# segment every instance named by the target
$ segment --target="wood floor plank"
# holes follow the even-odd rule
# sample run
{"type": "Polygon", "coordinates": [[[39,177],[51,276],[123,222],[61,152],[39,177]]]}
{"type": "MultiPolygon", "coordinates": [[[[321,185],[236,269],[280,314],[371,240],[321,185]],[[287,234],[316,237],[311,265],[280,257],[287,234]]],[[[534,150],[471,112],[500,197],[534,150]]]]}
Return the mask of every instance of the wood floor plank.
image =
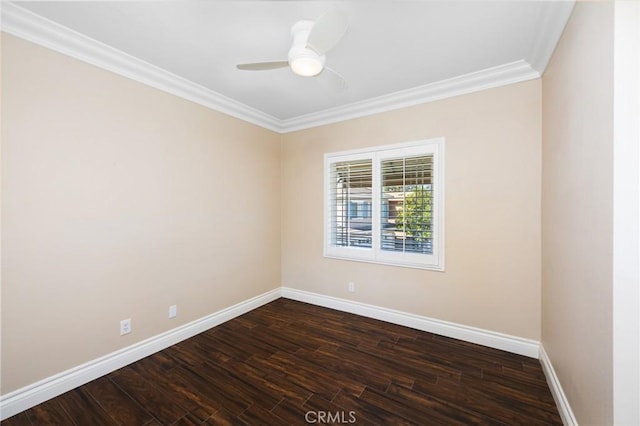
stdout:
{"type": "Polygon", "coordinates": [[[178,405],[185,408],[189,412],[203,421],[219,408],[211,405],[198,395],[193,393],[192,389],[183,386],[171,376],[171,370],[177,366],[176,362],[171,363],[153,355],[128,366],[156,386],[164,390],[168,397],[178,405]],[[167,365],[174,365],[170,368],[166,368],[167,365]]]}
{"type": "Polygon", "coordinates": [[[417,381],[413,389],[427,395],[431,395],[461,407],[466,407],[474,411],[496,419],[501,419],[510,424],[544,423],[551,424],[558,424],[559,417],[548,412],[542,407],[531,406],[528,402],[524,402],[512,393],[490,391],[484,386],[479,389],[443,379],[435,385],[417,381]],[[540,422],[535,422],[537,417],[540,422]]]}
{"type": "Polygon", "coordinates": [[[365,386],[365,385],[349,375],[341,374],[331,369],[323,368],[317,365],[312,359],[305,358],[303,350],[301,356],[293,356],[287,353],[280,352],[273,355],[270,359],[285,367],[288,375],[295,370],[301,371],[309,377],[321,383],[325,388],[329,390],[326,396],[330,400],[330,395],[337,393],[332,391],[334,387],[338,390],[343,389],[353,394],[360,394],[365,386]]]}
{"type": "Polygon", "coordinates": [[[482,369],[484,365],[491,367],[496,364],[510,367],[516,369],[522,369],[522,364],[527,358],[523,356],[472,343],[446,337],[442,336],[433,336],[430,340],[420,336],[413,342],[421,350],[428,350],[432,348],[439,351],[446,351],[460,359],[466,362],[477,361],[482,369]]]}
{"type": "MultiPolygon", "coordinates": [[[[547,384],[534,380],[527,379],[520,375],[508,374],[509,372],[507,369],[507,374],[503,373],[496,373],[492,371],[485,372],[482,377],[482,383],[486,383],[499,384],[505,387],[519,391],[525,392],[528,395],[535,395],[537,399],[551,403],[553,403],[553,399],[550,394],[549,396],[547,384]]],[[[480,381],[474,381],[475,384],[480,384],[480,381]]],[[[471,383],[470,379],[468,382],[471,383]]]]}
{"type": "MultiPolygon", "coordinates": [[[[353,412],[358,424],[362,422],[366,424],[383,425],[413,425],[414,423],[405,419],[394,413],[386,409],[363,399],[341,391],[331,402],[340,407],[342,411],[353,412]]],[[[315,404],[319,407],[325,406],[321,401],[315,404]]],[[[311,398],[314,399],[315,395],[311,398]]]]}
{"type": "Polygon", "coordinates": [[[351,336],[360,340],[360,345],[365,344],[375,345],[380,341],[385,340],[393,343],[397,342],[400,338],[411,339],[415,339],[415,330],[409,332],[403,328],[393,328],[386,326],[375,325],[365,322],[356,322],[348,319],[334,320],[325,320],[323,326],[331,330],[336,330],[351,336]]]}
{"type": "MultiPolygon", "coordinates": [[[[305,413],[310,410],[313,411],[331,411],[333,412],[344,409],[338,405],[331,401],[326,400],[321,397],[317,395],[312,395],[301,407],[305,413]]],[[[351,394],[347,394],[353,397],[359,398],[360,397],[351,394]]]]}
{"type": "Polygon", "coordinates": [[[126,367],[121,370],[119,375],[110,379],[148,412],[152,414],[161,424],[172,424],[180,418],[187,414],[188,411],[177,403],[163,388],[157,387],[143,377],[130,367],[126,367]]]}
{"type": "Polygon", "coordinates": [[[208,376],[202,367],[195,369],[185,366],[175,368],[169,372],[170,377],[178,382],[183,389],[190,389],[193,395],[207,406],[215,407],[214,413],[223,408],[228,411],[237,416],[253,403],[239,396],[231,395],[224,390],[225,383],[211,383],[208,376]]]}
{"type": "Polygon", "coordinates": [[[545,399],[540,398],[537,394],[532,394],[521,390],[508,387],[485,380],[480,384],[480,380],[476,378],[463,378],[462,382],[467,388],[481,389],[485,395],[491,395],[503,401],[503,404],[526,414],[527,416],[542,419],[551,424],[560,424],[561,422],[557,409],[554,403],[545,399]]]}
{"type": "Polygon", "coordinates": [[[75,423],[64,410],[60,404],[58,399],[52,399],[36,406],[28,410],[27,414],[31,424],[36,425],[75,425],[75,423]]]}
{"type": "MultiPolygon", "coordinates": [[[[432,339],[428,340],[411,340],[411,341],[400,339],[397,345],[414,351],[418,353],[427,354],[431,357],[439,357],[443,359],[447,359],[453,367],[473,375],[481,371],[493,371],[500,372],[505,364],[505,359],[497,359],[486,354],[463,345],[453,345],[448,342],[438,342],[432,339]]],[[[516,368],[521,368],[521,364],[511,360],[508,362],[513,362],[512,366],[516,368]]]]}
{"type": "Polygon", "coordinates": [[[429,419],[429,421],[460,424],[487,424],[504,426],[506,423],[494,420],[491,416],[485,416],[465,405],[455,405],[445,400],[438,395],[437,397],[432,396],[418,392],[413,389],[408,389],[402,386],[392,384],[387,391],[387,396],[391,399],[403,404],[410,405],[417,412],[424,412],[424,419],[429,419]]]}
{"type": "Polygon", "coordinates": [[[154,426],[159,425],[305,425],[310,420],[321,423],[355,419],[358,425],[462,425],[477,424],[500,425],[560,425],[561,420],[538,360],[339,311],[285,299],[272,302],[3,421],[1,426],[98,425],[154,426]]]}
{"type": "Polygon", "coordinates": [[[254,404],[242,413],[238,418],[240,420],[245,423],[249,425],[284,425],[286,424],[284,420],[269,410],[258,404],[254,404]]]}
{"type": "Polygon", "coordinates": [[[203,425],[203,421],[190,413],[189,413],[179,419],[170,426],[201,426],[203,425]]]}
{"type": "Polygon", "coordinates": [[[257,368],[262,368],[274,375],[281,375],[286,376],[287,380],[299,387],[314,394],[318,394],[323,395],[326,399],[330,399],[341,389],[331,380],[326,378],[326,376],[315,375],[307,369],[291,369],[290,365],[286,366],[281,364],[281,360],[270,358],[266,359],[262,358],[254,357],[247,361],[253,366],[257,368]]]}
{"type": "Polygon", "coordinates": [[[27,413],[31,410],[27,410],[10,417],[2,422],[2,426],[32,426],[32,424],[27,413]]]}
{"type": "Polygon", "coordinates": [[[312,337],[318,341],[321,347],[329,345],[331,346],[335,344],[342,346],[343,345],[357,346],[365,342],[369,342],[373,344],[377,343],[381,339],[376,335],[371,335],[356,333],[352,331],[344,329],[341,325],[342,321],[329,319],[321,321],[322,327],[308,328],[305,332],[305,336],[312,337]]]}
{"type": "Polygon", "coordinates": [[[253,338],[258,341],[269,344],[276,348],[280,351],[294,353],[301,347],[297,344],[277,333],[277,328],[276,330],[260,325],[253,330],[252,337],[253,338]]]}
{"type": "Polygon", "coordinates": [[[228,398],[242,398],[243,400],[250,401],[250,406],[257,405],[268,410],[272,409],[282,398],[269,392],[264,387],[239,371],[232,371],[232,369],[217,365],[211,363],[204,372],[203,376],[213,384],[217,384],[220,392],[224,392],[228,398]]]}
{"type": "MultiPolygon", "coordinates": [[[[507,424],[523,424],[523,421],[527,420],[528,416],[516,410],[511,409],[509,404],[503,399],[477,391],[461,385],[457,382],[453,382],[443,379],[436,384],[417,381],[412,390],[419,393],[455,407],[460,407],[491,419],[500,419],[507,424]]],[[[392,392],[402,392],[402,389],[393,389],[392,392]]]]}
{"type": "Polygon", "coordinates": [[[422,355],[413,351],[408,351],[396,345],[386,346],[386,342],[381,342],[377,347],[361,348],[341,348],[337,351],[339,355],[349,359],[357,359],[365,356],[369,365],[376,365],[378,369],[391,372],[400,369],[410,369],[414,375],[414,378],[419,377],[433,380],[434,377],[446,377],[454,379],[460,379],[462,374],[460,370],[438,362],[419,358],[422,355]],[[401,364],[398,360],[402,360],[401,364]]]}
{"type": "Polygon", "coordinates": [[[324,348],[331,347],[336,348],[341,347],[339,343],[327,338],[315,336],[308,331],[313,329],[309,327],[307,322],[301,320],[288,326],[283,329],[273,329],[273,331],[278,331],[283,338],[296,345],[299,347],[311,350],[316,350],[320,348],[324,348]]]}
{"type": "Polygon", "coordinates": [[[271,411],[285,422],[283,424],[291,425],[306,424],[305,415],[311,409],[305,406],[304,403],[299,403],[299,401],[295,401],[284,398],[278,405],[271,410],[271,411]]]}
{"type": "Polygon", "coordinates": [[[85,388],[77,388],[62,395],[57,399],[65,411],[73,421],[74,423],[79,425],[114,426],[118,424],[88,392],[85,388]]]}
{"type": "Polygon", "coordinates": [[[389,344],[383,341],[375,348],[366,349],[371,355],[381,359],[385,359],[389,362],[393,363],[397,359],[405,360],[406,364],[439,377],[446,377],[455,380],[459,380],[462,376],[463,371],[473,375],[481,375],[481,369],[477,368],[468,368],[467,366],[453,363],[445,357],[439,357],[423,352],[412,349],[402,345],[394,344],[389,344]]]}
{"type": "MultiPolygon", "coordinates": [[[[373,387],[377,389],[385,390],[392,381],[397,379],[409,386],[413,383],[413,378],[394,373],[390,373],[382,369],[378,368],[379,366],[373,363],[363,363],[363,357],[358,358],[341,356],[331,351],[322,351],[324,350],[311,351],[301,350],[299,354],[309,360],[313,361],[316,365],[334,372],[340,375],[351,377],[365,386],[373,387]]],[[[357,395],[361,394],[365,387],[361,386],[357,395]]]]}
{"type": "Polygon", "coordinates": [[[545,392],[548,387],[546,380],[540,368],[541,377],[539,374],[534,374],[530,371],[526,371],[519,369],[515,369],[505,366],[503,366],[500,376],[504,376],[506,379],[510,380],[515,381],[524,386],[530,386],[536,388],[541,392],[545,392]]]}
{"type": "Polygon", "coordinates": [[[313,394],[301,388],[286,380],[283,375],[270,376],[246,363],[232,360],[221,367],[229,369],[228,370],[235,373],[249,381],[264,394],[269,395],[274,395],[280,401],[284,398],[301,405],[313,394]]]}
{"type": "Polygon", "coordinates": [[[417,424],[426,421],[430,424],[440,424],[445,425],[458,424],[462,425],[483,424],[487,424],[487,419],[472,412],[456,409],[435,399],[423,398],[420,401],[420,409],[416,409],[415,405],[410,403],[411,399],[407,398],[389,398],[388,394],[381,393],[373,389],[366,389],[360,398],[367,403],[382,410],[387,410],[395,416],[404,420],[417,424]]]}
{"type": "Polygon", "coordinates": [[[212,333],[206,332],[197,337],[200,338],[209,345],[215,348],[217,352],[219,352],[229,359],[233,358],[238,359],[245,360],[254,355],[247,349],[234,344],[219,333],[218,332],[212,333]]]}
{"type": "Polygon", "coordinates": [[[207,425],[226,426],[232,426],[240,424],[237,417],[225,409],[221,409],[212,414],[204,423],[207,425]]]}
{"type": "Polygon", "coordinates": [[[228,330],[221,330],[215,335],[219,339],[221,339],[238,349],[248,353],[250,357],[255,355],[268,357],[274,353],[280,351],[278,347],[270,343],[259,340],[253,339],[253,333],[249,334],[239,333],[228,330]]]}
{"type": "Polygon", "coordinates": [[[86,384],[84,387],[112,418],[121,424],[142,425],[153,419],[152,415],[146,411],[135,401],[128,395],[114,384],[110,379],[103,377],[86,384]]]}
{"type": "Polygon", "coordinates": [[[201,336],[197,336],[198,338],[189,339],[166,349],[166,353],[175,360],[191,366],[198,366],[212,360],[223,362],[231,358],[231,356],[223,352],[207,339],[201,336]]]}

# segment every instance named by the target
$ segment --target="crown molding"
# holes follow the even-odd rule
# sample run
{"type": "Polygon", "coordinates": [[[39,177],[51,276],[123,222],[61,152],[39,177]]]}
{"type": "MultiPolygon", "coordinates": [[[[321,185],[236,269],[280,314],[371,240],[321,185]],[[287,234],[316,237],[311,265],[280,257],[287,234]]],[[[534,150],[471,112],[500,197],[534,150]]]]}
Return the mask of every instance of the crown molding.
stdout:
{"type": "Polygon", "coordinates": [[[285,120],[281,121],[281,132],[285,133],[338,122],[407,107],[438,100],[538,78],[542,76],[575,6],[575,0],[541,1],[541,9],[536,26],[540,28],[525,59],[421,86],[383,96],[285,120]]]}
{"type": "Polygon", "coordinates": [[[123,76],[242,120],[277,132],[281,131],[279,120],[258,110],[139,59],[45,18],[9,2],[2,2],[2,31],[123,76]]]}
{"type": "Polygon", "coordinates": [[[300,130],[394,110],[429,102],[475,92],[487,89],[539,78],[540,74],[526,62],[522,60],[463,75],[410,89],[401,91],[355,103],[281,121],[283,133],[300,130]]]}
{"type": "Polygon", "coordinates": [[[162,69],[22,8],[11,2],[2,2],[1,30],[8,33],[131,79],[278,133],[286,133],[399,109],[424,103],[538,78],[540,77],[554,49],[573,7],[574,0],[563,1],[557,10],[548,5],[543,6],[539,20],[542,28],[529,56],[533,60],[521,60],[390,94],[318,112],[282,120],[162,69]]]}
{"type": "Polygon", "coordinates": [[[540,29],[536,32],[536,37],[532,44],[530,52],[527,56],[527,60],[536,71],[542,76],[568,21],[575,5],[575,0],[563,0],[565,1],[545,2],[541,3],[542,7],[536,26],[540,29]]]}

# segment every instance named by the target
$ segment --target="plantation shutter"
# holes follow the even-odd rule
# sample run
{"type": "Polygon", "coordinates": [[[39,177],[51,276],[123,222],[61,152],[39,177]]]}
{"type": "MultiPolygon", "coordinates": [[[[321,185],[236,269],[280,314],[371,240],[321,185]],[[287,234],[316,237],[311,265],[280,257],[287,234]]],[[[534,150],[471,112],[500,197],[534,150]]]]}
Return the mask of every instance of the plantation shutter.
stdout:
{"type": "Polygon", "coordinates": [[[330,207],[329,216],[329,237],[332,245],[340,247],[372,247],[372,177],[373,171],[371,158],[361,160],[333,162],[330,167],[329,186],[330,207]]]}
{"type": "Polygon", "coordinates": [[[436,139],[325,154],[324,169],[324,257],[342,259],[444,271],[444,138],[436,139]]]}
{"type": "Polygon", "coordinates": [[[381,180],[381,208],[380,249],[389,251],[433,254],[433,183],[433,154],[425,155],[387,159],[382,160],[380,164],[381,180]]]}

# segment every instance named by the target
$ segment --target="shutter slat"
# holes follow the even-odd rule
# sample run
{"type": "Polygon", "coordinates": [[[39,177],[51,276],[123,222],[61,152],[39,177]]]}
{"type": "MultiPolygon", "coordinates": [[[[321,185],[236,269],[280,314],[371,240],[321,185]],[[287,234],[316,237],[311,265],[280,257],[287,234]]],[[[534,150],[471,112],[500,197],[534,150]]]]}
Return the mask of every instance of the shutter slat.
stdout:
{"type": "Polygon", "coordinates": [[[372,247],[372,237],[371,226],[373,209],[372,202],[372,183],[373,173],[372,160],[362,160],[332,163],[330,181],[331,210],[329,216],[329,233],[333,245],[346,247],[372,247]]]}
{"type": "Polygon", "coordinates": [[[433,180],[433,155],[423,155],[421,156],[388,159],[381,161],[381,177],[382,181],[381,190],[381,210],[382,214],[381,245],[381,250],[432,254],[433,250],[432,230],[433,222],[433,192],[432,188],[433,180]]]}

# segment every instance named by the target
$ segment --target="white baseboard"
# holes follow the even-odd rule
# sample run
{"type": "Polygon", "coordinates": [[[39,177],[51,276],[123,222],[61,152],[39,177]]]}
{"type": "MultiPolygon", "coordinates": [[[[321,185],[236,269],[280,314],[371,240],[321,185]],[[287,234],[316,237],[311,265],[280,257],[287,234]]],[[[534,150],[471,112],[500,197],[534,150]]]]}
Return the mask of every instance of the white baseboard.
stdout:
{"type": "Polygon", "coordinates": [[[539,342],[534,340],[522,338],[505,334],[436,319],[381,307],[290,288],[282,287],[282,297],[313,304],[409,327],[498,349],[538,359],[539,353],[539,342]]]}
{"type": "MultiPolygon", "coordinates": [[[[270,302],[282,297],[355,314],[474,343],[534,358],[539,358],[540,346],[537,341],[417,315],[386,308],[290,288],[283,287],[275,289],[166,332],[55,375],[0,397],[0,419],[5,419],[93,380],[157,352],[270,302]]],[[[557,389],[562,393],[557,377],[553,374],[554,379],[548,378],[555,398],[557,389]]],[[[557,403],[564,421],[563,406],[567,409],[572,420],[573,416],[564,397],[564,405],[557,403]]],[[[547,359],[546,375],[551,365],[547,359]]],[[[564,424],[576,425],[575,420],[564,424]]]]}
{"type": "Polygon", "coordinates": [[[277,288],[186,324],[73,368],[4,395],[0,398],[0,419],[3,420],[52,398],[157,352],[270,302],[281,297],[281,289],[277,288]]]}
{"type": "Polygon", "coordinates": [[[540,344],[540,360],[543,370],[564,425],[567,426],[577,426],[578,424],[567,398],[560,383],[559,379],[556,374],[550,359],[547,354],[542,344],[540,344]]]}

